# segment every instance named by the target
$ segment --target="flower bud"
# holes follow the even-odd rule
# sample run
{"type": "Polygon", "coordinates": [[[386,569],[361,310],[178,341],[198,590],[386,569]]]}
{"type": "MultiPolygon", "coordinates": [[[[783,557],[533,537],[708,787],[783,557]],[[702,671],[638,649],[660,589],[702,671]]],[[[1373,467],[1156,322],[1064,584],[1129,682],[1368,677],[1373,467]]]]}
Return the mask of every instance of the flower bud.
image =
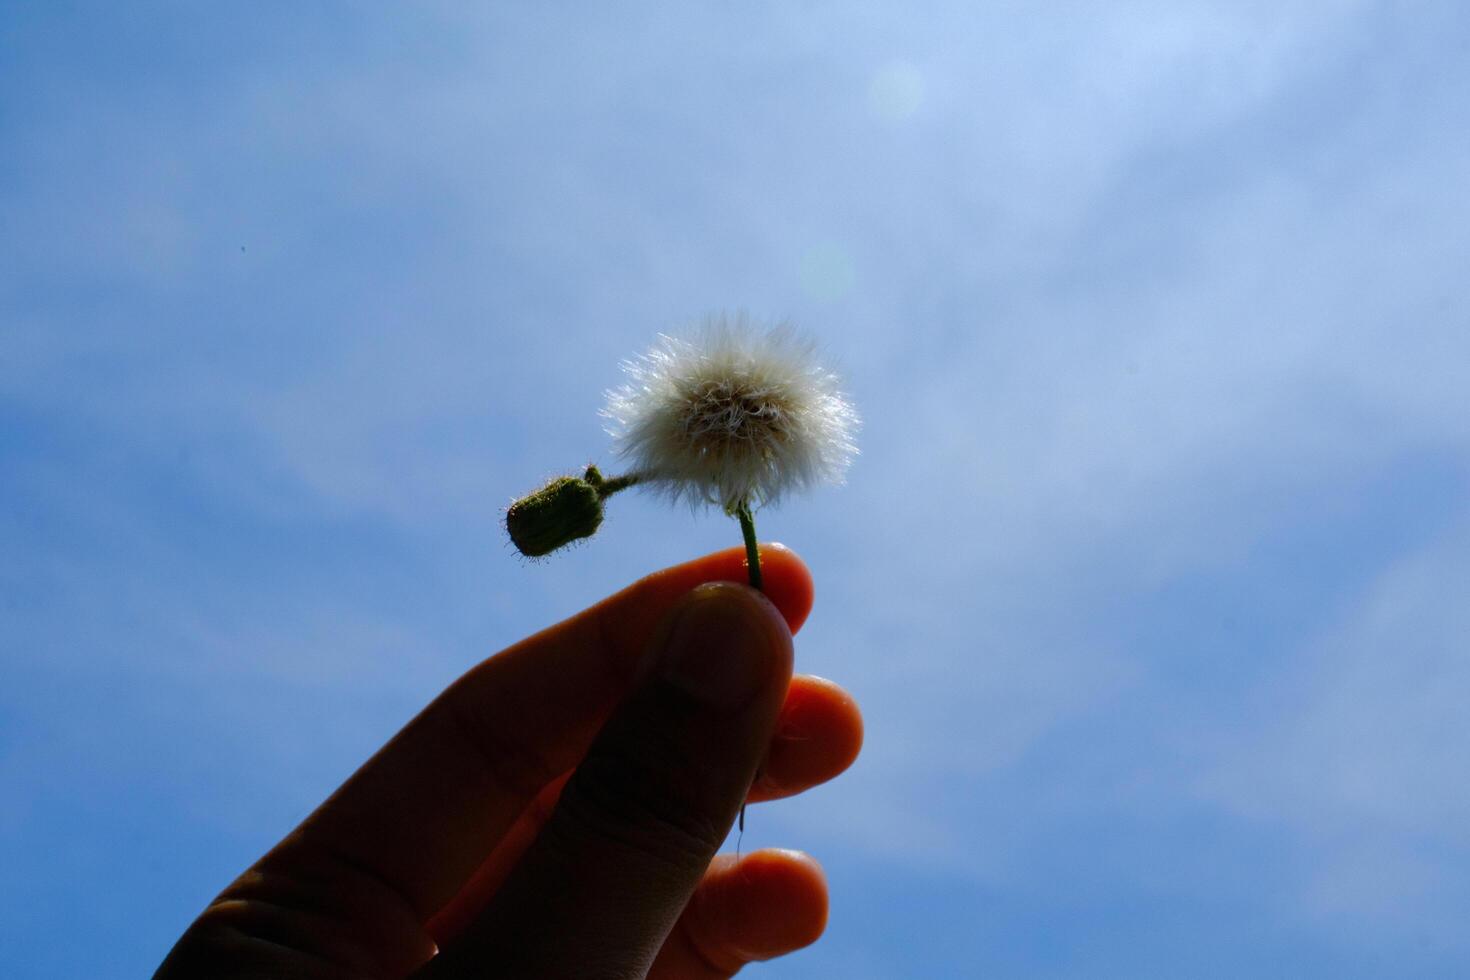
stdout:
{"type": "MultiPolygon", "coordinates": [[[[530,557],[544,556],[573,541],[593,535],[603,521],[603,506],[598,487],[585,478],[562,477],[553,480],[540,489],[514,502],[506,513],[506,527],[512,542],[523,555],[530,557]]],[[[589,468],[589,476],[595,473],[595,469],[589,468]]]]}

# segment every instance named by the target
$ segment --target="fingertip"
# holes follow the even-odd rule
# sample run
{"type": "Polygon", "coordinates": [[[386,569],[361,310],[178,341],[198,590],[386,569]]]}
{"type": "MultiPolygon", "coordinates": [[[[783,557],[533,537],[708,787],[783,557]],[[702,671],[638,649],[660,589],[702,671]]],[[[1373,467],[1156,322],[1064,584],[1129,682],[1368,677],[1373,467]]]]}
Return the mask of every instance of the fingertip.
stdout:
{"type": "Polygon", "coordinates": [[[861,747],[864,737],[864,722],[860,707],[850,693],[835,681],[814,674],[803,674],[793,680],[778,736],[797,738],[806,737],[812,730],[822,730],[830,735],[839,732],[843,735],[843,743],[850,747],[854,756],[861,747]]]}
{"type": "Polygon", "coordinates": [[[725,856],[713,863],[697,895],[697,921],[689,923],[702,947],[715,954],[716,961],[753,961],[770,959],[808,946],[822,936],[828,919],[829,903],[827,881],[819,862],[803,852],[781,849],[765,849],[737,858],[725,856]]]}
{"type": "Polygon", "coordinates": [[[773,542],[760,544],[761,568],[763,579],[763,591],[783,614],[792,633],[798,632],[811,612],[814,601],[814,581],[809,568],[795,552],[783,544],[773,542]]]}
{"type": "Polygon", "coordinates": [[[825,928],[829,907],[828,882],[822,865],[809,854],[795,849],[779,848],[765,848],[740,857],[736,871],[747,880],[755,897],[779,900],[776,896],[784,896],[788,911],[804,912],[787,937],[792,942],[800,941],[789,949],[807,945],[819,938],[825,928]]]}
{"type": "MultiPolygon", "coordinates": [[[[667,603],[703,583],[716,582],[747,583],[749,578],[745,550],[740,547],[732,547],[653,573],[631,587],[630,591],[641,600],[651,600],[653,604],[667,603]]],[[[760,547],[763,593],[780,611],[792,633],[797,632],[812,610],[814,587],[810,570],[796,553],[785,545],[761,543],[760,547]]]]}
{"type": "Polygon", "coordinates": [[[752,792],[752,800],[768,800],[792,795],[835,778],[851,766],[861,751],[864,739],[864,724],[861,712],[852,696],[840,686],[828,679],[807,675],[796,675],[791,681],[762,770],[762,778],[752,792]]]}

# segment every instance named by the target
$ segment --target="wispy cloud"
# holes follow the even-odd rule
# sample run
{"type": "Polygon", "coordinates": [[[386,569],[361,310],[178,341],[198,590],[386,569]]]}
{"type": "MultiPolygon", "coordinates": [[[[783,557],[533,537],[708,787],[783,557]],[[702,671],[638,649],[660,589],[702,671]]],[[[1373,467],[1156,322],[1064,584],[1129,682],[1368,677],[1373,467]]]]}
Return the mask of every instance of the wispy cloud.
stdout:
{"type": "MultiPolygon", "coordinates": [[[[1407,936],[1439,936],[1436,969],[1463,952],[1443,936],[1466,909],[1465,800],[1453,771],[1470,738],[1463,702],[1464,485],[1470,434],[1463,256],[1470,253],[1463,15],[1453,4],[1299,3],[930,6],[927,10],[769,5],[641,18],[623,11],[468,10],[447,3],[357,19],[266,13],[237,24],[133,12],[129,31],[103,20],[25,32],[0,121],[9,154],[0,188],[0,566],[9,662],[28,680],[3,711],[48,738],[5,745],[29,810],[0,820],[8,851],[32,850],[74,785],[40,780],[125,729],[88,772],[150,772],[150,755],[182,735],[202,754],[168,771],[198,791],[165,818],[246,839],[262,813],[291,814],[456,668],[662,562],[733,541],[728,524],[621,497],[598,541],[552,565],[521,567],[499,548],[498,507],[542,477],[607,453],[596,411],[621,359],[664,330],[724,306],[798,321],[831,348],[868,420],[850,486],[763,516],[762,528],[802,549],[818,572],[818,608],[800,643],[801,666],[849,682],[867,707],[871,744],[853,774],[761,820],[863,866],[957,876],[1101,926],[1108,894],[1179,905],[1178,933],[1225,944],[1264,888],[1313,936],[1303,976],[1345,949],[1400,950],[1407,936]],[[237,765],[252,752],[289,785],[255,783],[257,810],[209,766],[237,765]],[[89,670],[87,725],[49,714],[70,674],[89,670]],[[329,690],[344,700],[330,722],[292,714],[329,690]],[[135,692],[106,711],[109,684],[135,692]]],[[[1120,941],[1092,961],[1117,976],[1136,954],[1120,941]]]]}
{"type": "Polygon", "coordinates": [[[1443,941],[1462,935],[1460,910],[1466,894],[1464,876],[1455,871],[1470,853],[1470,793],[1462,777],[1470,736],[1462,705],[1470,683],[1470,616],[1460,598],[1470,586],[1470,529],[1463,525],[1388,565],[1342,618],[1304,645],[1304,655],[1282,665],[1276,678],[1260,690],[1260,730],[1235,732],[1222,744],[1217,765],[1201,779],[1200,792],[1248,818],[1287,827],[1309,855],[1297,884],[1298,912],[1357,929],[1402,929],[1443,941]]]}

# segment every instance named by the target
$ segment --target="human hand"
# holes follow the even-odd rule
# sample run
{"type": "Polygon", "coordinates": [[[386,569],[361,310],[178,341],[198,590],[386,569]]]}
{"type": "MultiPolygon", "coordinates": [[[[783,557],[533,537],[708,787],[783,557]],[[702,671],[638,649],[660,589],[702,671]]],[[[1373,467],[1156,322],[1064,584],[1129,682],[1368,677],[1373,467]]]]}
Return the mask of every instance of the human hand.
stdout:
{"type": "Polygon", "coordinates": [[[730,549],[650,576],[601,603],[484,661],[451,685],[286,838],[225,890],[185,932],[154,980],[194,978],[629,978],[704,979],[730,976],[747,962],[782,955],[815,941],[826,921],[827,895],[821,869],[804,854],[772,850],[713,858],[743,803],[789,796],[837,775],[853,761],[862,741],[861,717],[850,697],[831,682],[792,674],[791,638],[812,608],[811,575],[793,552],[779,546],[762,546],[765,595],[734,583],[744,579],[743,549],[730,549]]]}

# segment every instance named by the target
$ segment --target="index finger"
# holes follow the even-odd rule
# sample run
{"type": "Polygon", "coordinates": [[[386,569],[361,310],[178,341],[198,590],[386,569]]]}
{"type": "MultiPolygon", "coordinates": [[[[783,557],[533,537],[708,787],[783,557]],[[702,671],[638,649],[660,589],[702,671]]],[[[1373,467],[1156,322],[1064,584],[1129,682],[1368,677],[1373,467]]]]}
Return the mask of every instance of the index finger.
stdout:
{"type": "MultiPolygon", "coordinates": [[[[629,689],[656,626],[676,601],[701,583],[745,580],[744,549],[733,548],[655,573],[582,613],[510,647],[469,670],[417,716],[280,845],[257,865],[257,871],[279,871],[297,861],[320,870],[323,858],[342,867],[361,903],[364,890],[381,892],[381,901],[398,903],[398,919],[423,924],[448,902],[542,788],[578,763],[605,720],[629,689]]],[[[812,580],[806,567],[794,553],[778,544],[761,546],[765,591],[795,632],[812,608],[812,580]]]]}

